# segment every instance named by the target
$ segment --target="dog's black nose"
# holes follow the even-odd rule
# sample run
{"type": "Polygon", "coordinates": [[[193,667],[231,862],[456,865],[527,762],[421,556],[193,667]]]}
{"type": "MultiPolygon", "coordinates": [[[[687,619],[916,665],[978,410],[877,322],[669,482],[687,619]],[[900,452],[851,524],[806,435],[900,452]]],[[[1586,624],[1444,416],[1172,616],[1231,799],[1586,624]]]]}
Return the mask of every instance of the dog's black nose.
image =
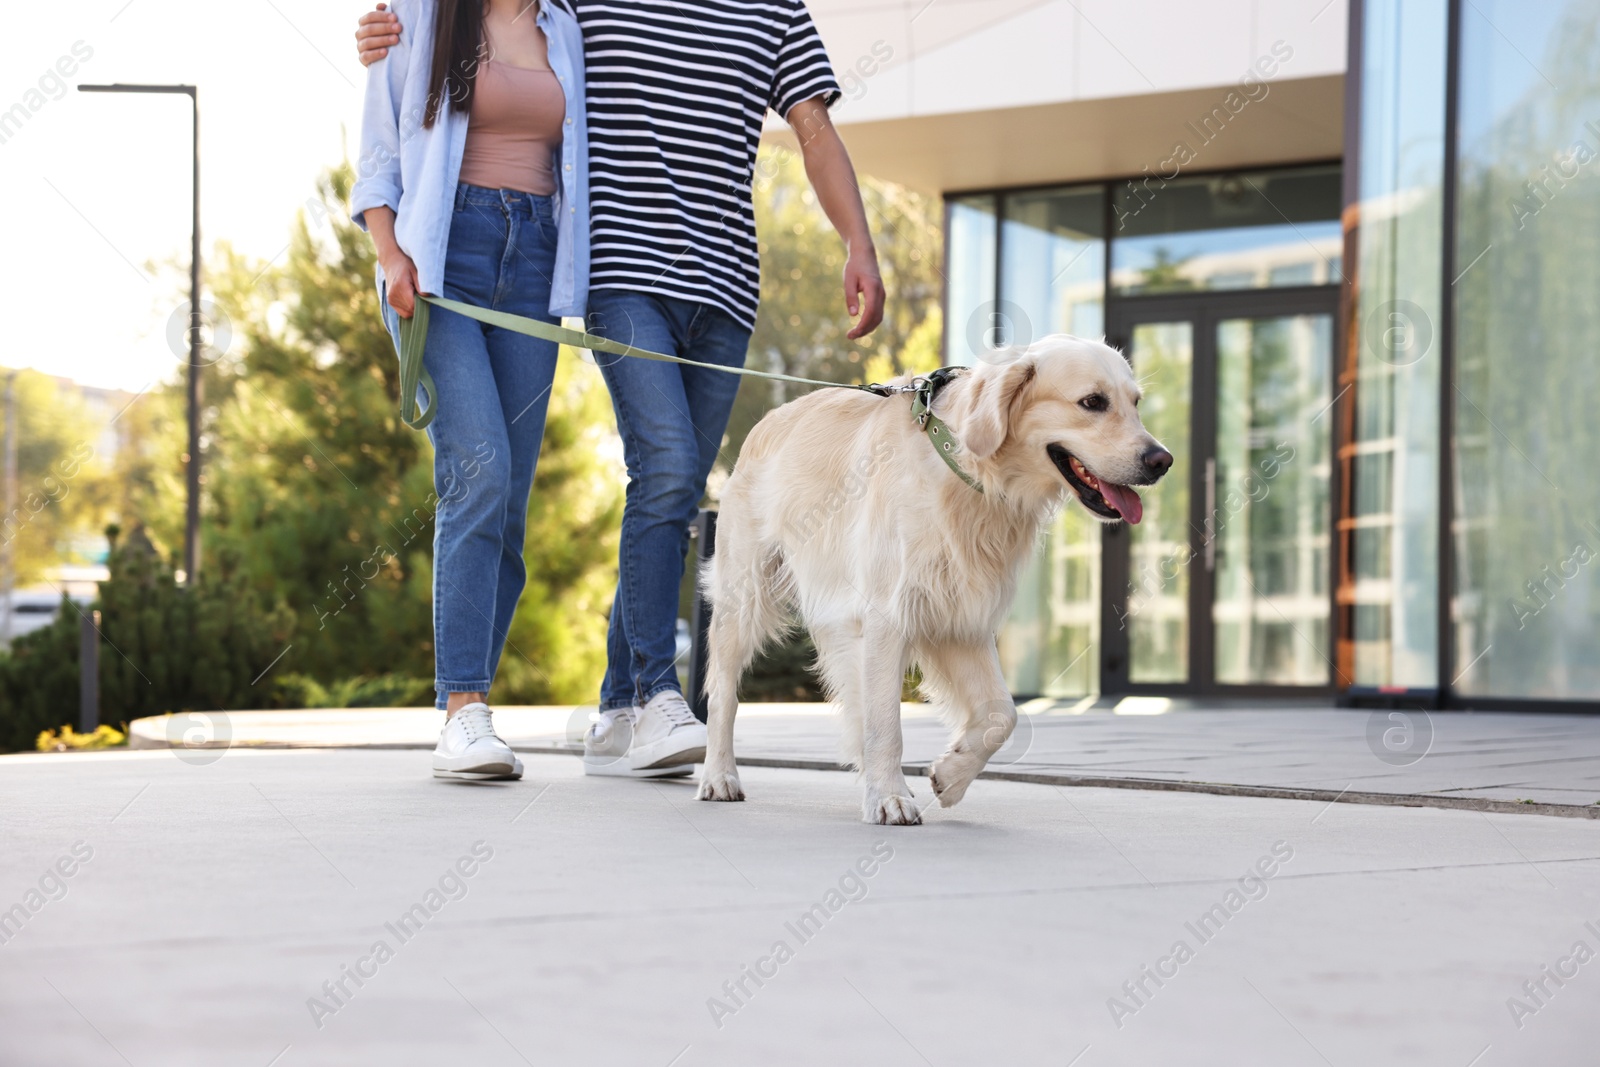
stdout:
{"type": "Polygon", "coordinates": [[[1149,477],[1153,481],[1163,476],[1171,467],[1174,461],[1172,454],[1160,446],[1155,446],[1145,452],[1142,458],[1143,465],[1149,477]]]}

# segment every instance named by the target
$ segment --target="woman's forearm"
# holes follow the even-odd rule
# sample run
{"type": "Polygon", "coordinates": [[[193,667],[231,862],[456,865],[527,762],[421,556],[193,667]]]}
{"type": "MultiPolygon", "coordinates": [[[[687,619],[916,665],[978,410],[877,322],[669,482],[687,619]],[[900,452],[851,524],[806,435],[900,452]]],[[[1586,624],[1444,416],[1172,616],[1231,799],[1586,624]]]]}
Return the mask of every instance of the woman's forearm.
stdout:
{"type": "Polygon", "coordinates": [[[394,224],[396,216],[394,210],[386,206],[376,206],[366,210],[365,219],[369,233],[379,257],[380,261],[400,250],[395,236],[394,224]]]}
{"type": "Polygon", "coordinates": [[[388,302],[403,318],[410,318],[413,313],[418,284],[415,265],[398,244],[394,232],[395,212],[387,206],[376,206],[366,210],[365,217],[369,233],[374,243],[384,279],[388,302]]]}

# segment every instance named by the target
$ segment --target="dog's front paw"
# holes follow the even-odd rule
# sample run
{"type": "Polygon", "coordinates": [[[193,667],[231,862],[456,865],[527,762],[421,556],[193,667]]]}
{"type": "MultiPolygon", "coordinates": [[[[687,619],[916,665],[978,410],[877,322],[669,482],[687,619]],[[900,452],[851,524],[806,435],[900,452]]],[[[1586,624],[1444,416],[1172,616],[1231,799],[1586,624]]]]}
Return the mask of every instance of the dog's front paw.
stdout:
{"type": "Polygon", "coordinates": [[[960,802],[984,763],[972,753],[949,750],[935,761],[930,770],[930,784],[942,807],[951,807],[960,802]]]}
{"type": "Polygon", "coordinates": [[[703,772],[697,792],[698,800],[731,802],[744,801],[745,795],[737,772],[712,772],[708,770],[703,772]]]}
{"type": "Polygon", "coordinates": [[[864,822],[882,825],[917,825],[921,823],[920,813],[913,796],[887,795],[875,799],[869,796],[864,806],[864,822]]]}

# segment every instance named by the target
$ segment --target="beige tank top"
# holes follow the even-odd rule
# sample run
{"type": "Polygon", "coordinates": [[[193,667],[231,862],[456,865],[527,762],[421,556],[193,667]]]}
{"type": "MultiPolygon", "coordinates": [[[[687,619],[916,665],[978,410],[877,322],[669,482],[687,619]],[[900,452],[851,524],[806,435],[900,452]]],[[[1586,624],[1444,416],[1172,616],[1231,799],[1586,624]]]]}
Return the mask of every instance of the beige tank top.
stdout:
{"type": "Polygon", "coordinates": [[[564,91],[552,69],[525,69],[485,59],[478,71],[459,181],[490,189],[507,189],[548,197],[557,187],[555,160],[562,138],[565,103],[564,91]]]}

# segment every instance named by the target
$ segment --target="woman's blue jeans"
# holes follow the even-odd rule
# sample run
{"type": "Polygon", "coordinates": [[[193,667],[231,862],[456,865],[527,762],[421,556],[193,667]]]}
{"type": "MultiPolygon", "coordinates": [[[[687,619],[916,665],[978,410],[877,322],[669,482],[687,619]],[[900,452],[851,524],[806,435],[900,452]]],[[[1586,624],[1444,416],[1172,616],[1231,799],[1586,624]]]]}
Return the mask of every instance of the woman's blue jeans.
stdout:
{"type": "MultiPolygon", "coordinates": [[[[435,496],[433,588],[436,705],[443,710],[450,692],[489,692],[526,577],[523,552],[528,504],[557,360],[557,344],[488,326],[439,308],[431,308],[424,363],[436,386],[438,413],[427,431],[433,444],[435,496]]],[[[551,198],[459,185],[450,229],[443,296],[459,301],[547,321],[560,321],[548,313],[556,244],[551,198]]],[[[384,318],[398,344],[399,318],[385,301],[384,318]]]]}
{"type": "MultiPolygon", "coordinates": [[[[676,624],[690,528],[704,493],[707,477],[717,457],[740,380],[737,375],[669,363],[595,353],[611,395],[629,476],[619,551],[619,580],[612,608],[608,638],[608,667],[601,688],[601,709],[625,708],[679,685],[675,669],[676,624]]],[[[724,366],[743,366],[751,331],[711,305],[638,291],[599,288],[589,293],[589,325],[592,332],[649,350],[724,366]]]]}

